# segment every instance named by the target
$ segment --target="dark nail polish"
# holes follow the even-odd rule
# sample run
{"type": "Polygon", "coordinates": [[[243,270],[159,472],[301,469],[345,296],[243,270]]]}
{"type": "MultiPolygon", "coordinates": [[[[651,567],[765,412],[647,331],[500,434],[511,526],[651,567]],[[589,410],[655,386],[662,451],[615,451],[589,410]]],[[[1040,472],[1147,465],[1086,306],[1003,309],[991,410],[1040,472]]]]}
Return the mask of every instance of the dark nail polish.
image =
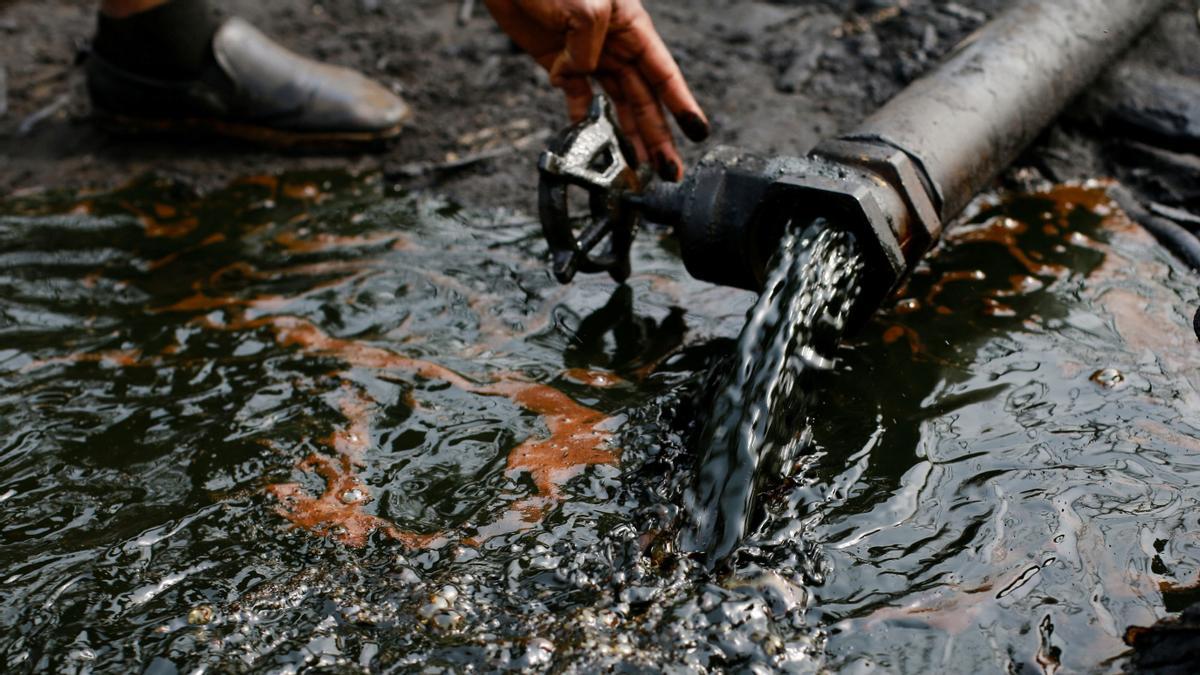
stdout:
{"type": "Polygon", "coordinates": [[[673,182],[677,181],[681,172],[678,164],[673,160],[667,157],[664,152],[658,151],[655,156],[655,162],[658,172],[659,177],[665,181],[673,182]]]}
{"type": "Polygon", "coordinates": [[[702,141],[708,137],[710,130],[708,123],[700,116],[694,113],[685,113],[679,117],[677,121],[685,135],[692,141],[702,141]]]}

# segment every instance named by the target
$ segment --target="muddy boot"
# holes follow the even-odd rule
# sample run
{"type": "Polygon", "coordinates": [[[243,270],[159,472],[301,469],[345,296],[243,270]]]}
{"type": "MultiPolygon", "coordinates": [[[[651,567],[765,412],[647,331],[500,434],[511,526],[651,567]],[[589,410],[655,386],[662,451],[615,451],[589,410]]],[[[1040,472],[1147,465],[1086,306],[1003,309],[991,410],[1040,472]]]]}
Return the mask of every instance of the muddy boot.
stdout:
{"type": "Polygon", "coordinates": [[[298,55],[275,43],[242,19],[232,18],[218,24],[213,23],[204,0],[174,0],[164,5],[118,20],[101,14],[93,49],[87,64],[87,81],[96,117],[117,132],[177,132],[221,135],[279,147],[323,145],[379,144],[396,136],[409,115],[409,107],[398,96],[353,70],[319,63],[298,55]]]}

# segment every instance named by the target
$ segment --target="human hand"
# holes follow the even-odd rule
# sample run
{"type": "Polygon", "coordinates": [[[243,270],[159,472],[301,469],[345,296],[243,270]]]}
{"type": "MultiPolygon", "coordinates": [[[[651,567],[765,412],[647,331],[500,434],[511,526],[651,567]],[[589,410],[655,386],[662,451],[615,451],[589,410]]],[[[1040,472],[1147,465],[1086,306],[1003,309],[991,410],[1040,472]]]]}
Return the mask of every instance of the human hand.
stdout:
{"type": "Polygon", "coordinates": [[[504,31],[550,73],[551,83],[564,91],[571,120],[584,119],[593,95],[590,79],[597,81],[612,101],[622,128],[636,151],[638,163],[650,161],[664,180],[680,180],[684,167],[662,108],[670,110],[684,134],[693,141],[701,141],[710,133],[708,120],[692,95],[681,72],[639,0],[485,0],[490,12],[504,31]]]}

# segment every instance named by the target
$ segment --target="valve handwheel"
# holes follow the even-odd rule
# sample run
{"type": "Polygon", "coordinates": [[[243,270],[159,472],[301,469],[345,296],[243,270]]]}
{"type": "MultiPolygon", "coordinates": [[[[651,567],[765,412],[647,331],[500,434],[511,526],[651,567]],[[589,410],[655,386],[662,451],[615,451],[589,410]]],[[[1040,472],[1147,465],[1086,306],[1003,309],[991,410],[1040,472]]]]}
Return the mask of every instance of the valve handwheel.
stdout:
{"type": "Polygon", "coordinates": [[[623,194],[639,191],[643,180],[628,158],[634,156],[631,145],[621,136],[610,102],[598,94],[593,101],[587,117],[563,131],[539,157],[539,217],[552,255],[552,270],[561,283],[569,283],[577,272],[589,273],[608,272],[615,281],[624,282],[631,274],[630,249],[639,219],[637,211],[624,203],[623,194]],[[588,211],[581,233],[576,234],[568,196],[572,185],[581,188],[587,193],[588,211]],[[599,253],[592,252],[603,245],[599,253]]]}

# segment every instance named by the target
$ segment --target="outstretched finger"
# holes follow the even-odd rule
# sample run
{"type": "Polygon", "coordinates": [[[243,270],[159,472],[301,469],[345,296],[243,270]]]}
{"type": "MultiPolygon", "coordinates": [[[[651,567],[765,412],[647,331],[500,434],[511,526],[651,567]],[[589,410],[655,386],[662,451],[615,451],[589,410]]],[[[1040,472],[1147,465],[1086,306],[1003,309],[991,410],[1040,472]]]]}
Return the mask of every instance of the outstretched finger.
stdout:
{"type": "Polygon", "coordinates": [[[579,76],[561,78],[558,87],[564,92],[569,119],[573,122],[578,122],[586,117],[593,97],[593,91],[588,78],[579,76]]]}
{"type": "Polygon", "coordinates": [[[682,160],[675,146],[670,130],[658,99],[638,71],[632,68],[626,68],[619,72],[620,84],[633,112],[639,133],[659,176],[665,180],[676,181],[682,178],[683,172],[682,160]]]}
{"type": "Polygon", "coordinates": [[[565,46],[550,71],[551,82],[557,85],[560,78],[593,73],[597,68],[608,32],[611,15],[611,2],[596,1],[571,3],[566,16],[565,37],[565,46]]]}
{"type": "Polygon", "coordinates": [[[654,27],[650,15],[643,10],[630,23],[627,29],[620,34],[620,39],[626,42],[634,55],[631,59],[646,82],[673,115],[685,135],[694,142],[706,139],[710,129],[708,120],[689,88],[678,65],[654,27]]]}
{"type": "Polygon", "coordinates": [[[639,165],[649,161],[649,156],[639,131],[636,117],[630,104],[622,89],[618,79],[610,75],[601,75],[596,78],[614,106],[620,127],[635,151],[636,161],[639,165]]]}
{"type": "Polygon", "coordinates": [[[561,38],[557,39],[547,35],[545,29],[522,7],[514,0],[485,0],[486,5],[496,22],[519,47],[533,57],[549,71],[561,49],[561,38]]]}

